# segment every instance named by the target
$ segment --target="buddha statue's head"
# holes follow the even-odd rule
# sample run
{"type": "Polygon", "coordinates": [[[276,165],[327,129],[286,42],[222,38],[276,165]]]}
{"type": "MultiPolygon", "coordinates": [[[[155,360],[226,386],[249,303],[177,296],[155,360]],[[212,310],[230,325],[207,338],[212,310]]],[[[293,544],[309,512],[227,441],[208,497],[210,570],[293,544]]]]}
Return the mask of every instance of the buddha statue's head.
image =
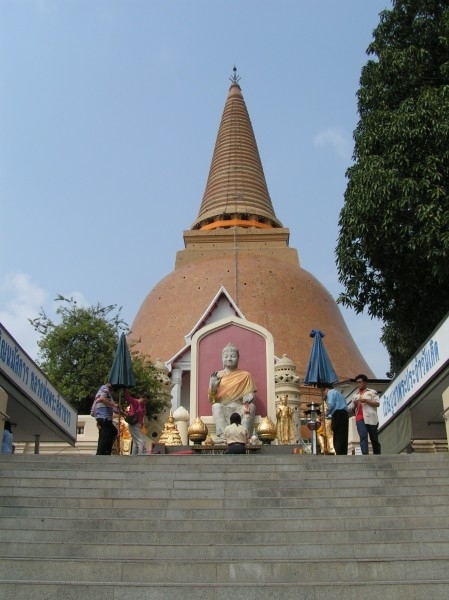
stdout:
{"type": "Polygon", "coordinates": [[[223,368],[233,369],[237,368],[239,359],[239,351],[237,347],[230,342],[223,348],[222,353],[223,368]]]}

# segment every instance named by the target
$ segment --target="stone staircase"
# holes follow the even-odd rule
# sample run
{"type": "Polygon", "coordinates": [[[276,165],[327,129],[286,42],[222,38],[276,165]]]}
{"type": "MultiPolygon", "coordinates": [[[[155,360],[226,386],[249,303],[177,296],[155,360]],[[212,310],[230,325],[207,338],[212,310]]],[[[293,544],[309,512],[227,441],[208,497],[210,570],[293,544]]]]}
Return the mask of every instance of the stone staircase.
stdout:
{"type": "Polygon", "coordinates": [[[319,456],[286,454],[265,448],[255,455],[157,455],[130,457],[0,455],[0,600],[186,600],[283,600],[297,598],[303,600],[446,600],[449,596],[449,453],[384,456],[319,456]]]}

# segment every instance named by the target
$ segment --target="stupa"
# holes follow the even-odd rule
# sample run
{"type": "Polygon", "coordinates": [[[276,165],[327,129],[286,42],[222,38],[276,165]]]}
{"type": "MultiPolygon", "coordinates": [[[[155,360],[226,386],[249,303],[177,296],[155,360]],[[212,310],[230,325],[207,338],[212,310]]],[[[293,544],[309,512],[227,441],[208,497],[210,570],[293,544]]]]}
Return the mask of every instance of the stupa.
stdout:
{"type": "Polygon", "coordinates": [[[280,222],[275,213],[268,189],[253,129],[235,68],[220,123],[205,190],[198,214],[190,228],[183,233],[185,248],[177,253],[174,269],[148,293],[131,327],[131,337],[139,341],[136,348],[154,360],[158,357],[168,365],[172,372],[172,381],[185,389],[189,387],[189,344],[195,331],[219,318],[231,314],[260,325],[273,335],[275,356],[281,357],[285,354],[296,364],[298,375],[304,376],[311,350],[310,330],[319,329],[325,333],[325,345],[340,380],[349,379],[358,371],[373,377],[372,372],[358,349],[332,296],[318,280],[300,265],[297,249],[289,247],[289,229],[280,222]]]}

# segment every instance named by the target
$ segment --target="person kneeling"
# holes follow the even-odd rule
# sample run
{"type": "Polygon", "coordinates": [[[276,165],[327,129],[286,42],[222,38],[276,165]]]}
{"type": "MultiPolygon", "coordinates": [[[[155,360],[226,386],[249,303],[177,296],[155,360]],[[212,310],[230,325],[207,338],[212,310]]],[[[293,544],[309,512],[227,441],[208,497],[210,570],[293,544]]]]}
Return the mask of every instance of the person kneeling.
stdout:
{"type": "Polygon", "coordinates": [[[239,413],[232,413],[230,417],[230,425],[226,426],[224,430],[224,434],[227,446],[227,453],[246,454],[246,445],[248,441],[248,432],[246,428],[241,425],[241,417],[239,413]]]}

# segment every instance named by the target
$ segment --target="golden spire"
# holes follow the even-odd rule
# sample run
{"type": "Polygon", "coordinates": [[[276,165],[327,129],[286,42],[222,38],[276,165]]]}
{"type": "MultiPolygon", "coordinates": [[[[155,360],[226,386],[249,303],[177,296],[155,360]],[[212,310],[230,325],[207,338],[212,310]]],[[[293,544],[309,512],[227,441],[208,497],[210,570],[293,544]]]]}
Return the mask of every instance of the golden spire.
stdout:
{"type": "Polygon", "coordinates": [[[197,219],[192,225],[192,229],[206,230],[232,226],[265,228],[282,227],[274,212],[267,186],[252,126],[239,84],[240,78],[234,65],[233,74],[217,137],[206,187],[197,219]]]}

